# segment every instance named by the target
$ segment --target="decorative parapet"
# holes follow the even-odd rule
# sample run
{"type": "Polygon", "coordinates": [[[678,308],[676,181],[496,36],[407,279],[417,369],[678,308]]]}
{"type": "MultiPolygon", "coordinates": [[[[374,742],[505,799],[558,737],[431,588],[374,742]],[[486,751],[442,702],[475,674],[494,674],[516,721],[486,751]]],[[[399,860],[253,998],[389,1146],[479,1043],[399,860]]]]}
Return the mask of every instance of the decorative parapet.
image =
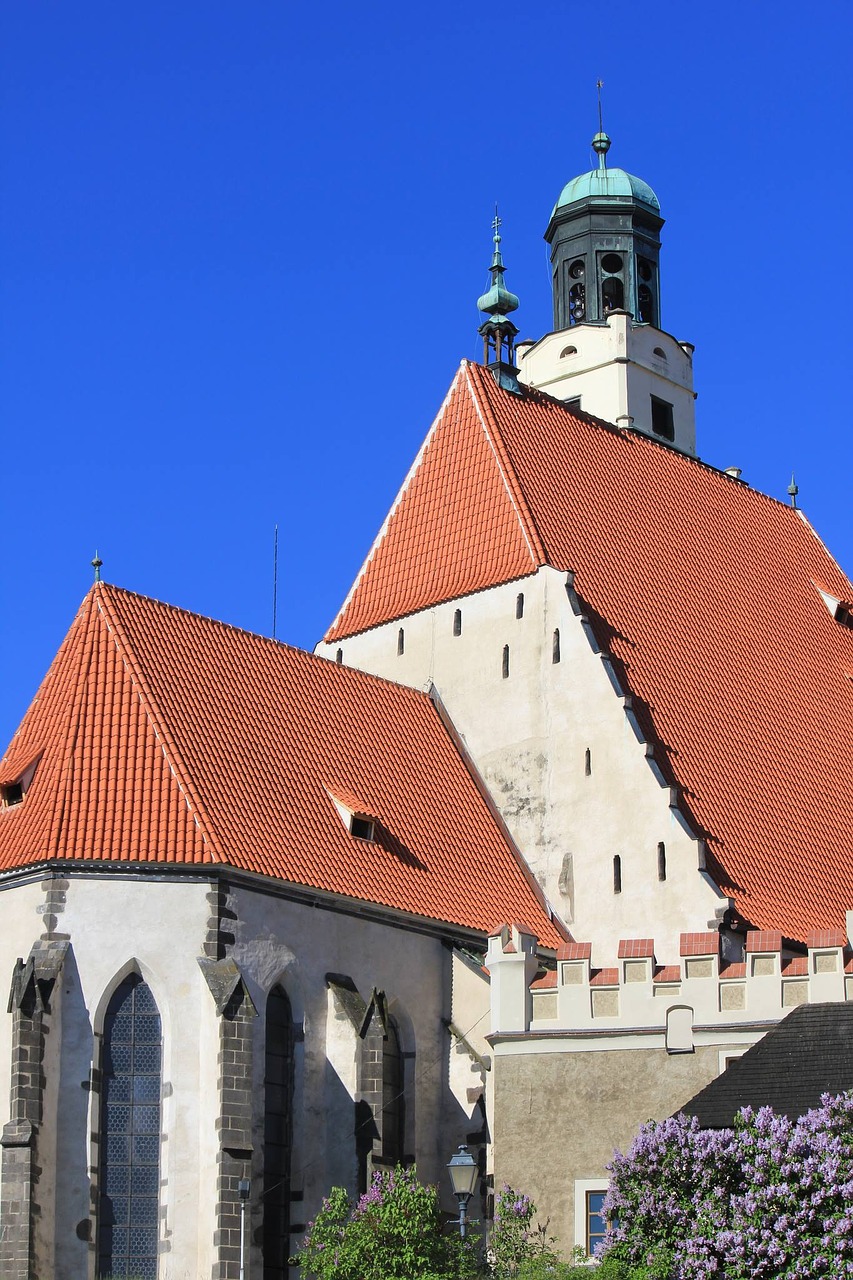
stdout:
{"type": "Polygon", "coordinates": [[[678,964],[657,964],[653,939],[625,939],[619,943],[616,966],[593,967],[591,944],[571,942],[558,949],[555,969],[536,977],[536,938],[518,925],[497,931],[490,939],[487,965],[491,976],[493,1032],[606,1032],[610,1030],[665,1031],[669,1052],[688,1051],[691,1041],[686,1029],[758,1024],[777,1021],[797,1004],[853,1000],[853,955],[843,930],[827,929],[809,934],[806,954],[787,954],[780,933],[755,931],[747,934],[743,961],[722,961],[718,932],[682,933],[678,964]]]}

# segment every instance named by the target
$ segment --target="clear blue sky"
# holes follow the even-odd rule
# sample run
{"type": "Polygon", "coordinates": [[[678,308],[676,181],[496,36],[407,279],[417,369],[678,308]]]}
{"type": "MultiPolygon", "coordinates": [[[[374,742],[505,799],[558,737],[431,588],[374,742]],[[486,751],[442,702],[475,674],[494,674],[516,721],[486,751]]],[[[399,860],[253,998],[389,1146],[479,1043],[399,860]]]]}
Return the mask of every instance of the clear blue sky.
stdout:
{"type": "Polygon", "coordinates": [[[542,233],[562,184],[590,166],[597,76],[605,81],[605,126],[614,139],[610,160],[642,176],[658,192],[666,222],[662,255],[663,327],[694,342],[700,455],[717,466],[740,465],[748,482],[781,498],[795,469],[803,508],[849,574],[853,569],[850,403],[851,32],[851,6],[842,3],[588,4],[315,4],[148,0],[147,4],[6,0],[2,22],[2,205],[0,283],[3,444],[0,583],[0,740],[10,738],[90,583],[96,546],[109,581],[254,630],[270,631],[273,527],[280,524],[279,637],[311,648],[337,610],[463,356],[479,358],[475,301],[486,282],[493,202],[500,201],[509,287],[519,294],[522,336],[539,336],[550,327],[549,275],[542,233]]]}

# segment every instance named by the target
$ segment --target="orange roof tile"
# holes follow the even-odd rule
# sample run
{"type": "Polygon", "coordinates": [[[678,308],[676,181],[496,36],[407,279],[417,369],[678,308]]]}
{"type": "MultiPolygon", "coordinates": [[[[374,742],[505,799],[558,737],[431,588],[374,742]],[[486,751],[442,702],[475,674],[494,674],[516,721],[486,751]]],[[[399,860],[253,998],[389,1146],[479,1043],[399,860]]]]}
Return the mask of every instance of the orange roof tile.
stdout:
{"type": "Polygon", "coordinates": [[[500,389],[486,369],[464,363],[436,423],[327,640],[338,639],[430,605],[528,574],[544,563],[575,574],[575,586],[602,646],[609,651],[643,725],[709,850],[709,870],[746,921],[803,941],[810,928],[842,925],[844,909],[853,906],[853,862],[849,855],[853,824],[853,684],[853,631],[833,620],[813,584],[818,581],[839,600],[853,598],[853,588],[800,512],[639,433],[621,432],[528,388],[521,397],[500,389]]]}
{"type": "Polygon", "coordinates": [[[678,965],[671,965],[667,966],[657,966],[654,973],[653,980],[658,983],[664,983],[679,982],[681,979],[681,967],[678,965]]]}
{"type": "Polygon", "coordinates": [[[654,958],[654,939],[621,939],[618,945],[618,959],[647,958],[654,958]]]}
{"type": "Polygon", "coordinates": [[[311,656],[272,641],[101,583],[91,589],[0,766],[0,777],[13,778],[41,754],[22,804],[0,811],[0,871],[55,860],[228,866],[486,933],[495,919],[530,918],[543,945],[556,948],[566,937],[551,921],[532,878],[493,820],[466,764],[426,695],[311,656]],[[328,793],[358,800],[377,820],[374,842],[356,839],[345,829],[328,793]]]}

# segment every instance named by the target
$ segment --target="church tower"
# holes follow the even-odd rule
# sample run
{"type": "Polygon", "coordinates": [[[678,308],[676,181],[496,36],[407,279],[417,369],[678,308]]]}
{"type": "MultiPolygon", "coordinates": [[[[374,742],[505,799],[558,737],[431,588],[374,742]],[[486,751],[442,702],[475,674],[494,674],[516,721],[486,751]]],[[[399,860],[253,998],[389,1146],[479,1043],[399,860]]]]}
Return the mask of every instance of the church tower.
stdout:
{"type": "Polygon", "coordinates": [[[516,349],[520,380],[624,429],[639,430],[690,454],[696,454],[692,344],[679,342],[662,328],[659,261],[661,229],[664,225],[657,196],[647,183],[622,169],[606,165],[612,141],[601,129],[592,140],[597,167],[572,179],[561,191],[544,236],[551,248],[554,330],[537,342],[518,343],[516,349]]]}

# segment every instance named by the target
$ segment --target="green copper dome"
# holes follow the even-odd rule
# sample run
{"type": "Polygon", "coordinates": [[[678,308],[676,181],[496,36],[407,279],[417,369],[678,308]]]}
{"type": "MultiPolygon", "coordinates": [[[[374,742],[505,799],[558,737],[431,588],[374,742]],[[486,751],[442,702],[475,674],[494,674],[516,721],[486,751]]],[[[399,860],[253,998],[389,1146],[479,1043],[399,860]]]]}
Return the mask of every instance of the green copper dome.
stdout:
{"type": "Polygon", "coordinates": [[[607,168],[605,158],[611,144],[608,136],[600,131],[593,139],[592,146],[599,156],[599,167],[574,178],[564,187],[552,213],[552,218],[559,209],[582,200],[593,198],[607,200],[620,199],[637,200],[657,212],[661,209],[656,195],[649,185],[637,177],[620,168],[607,168]]]}

